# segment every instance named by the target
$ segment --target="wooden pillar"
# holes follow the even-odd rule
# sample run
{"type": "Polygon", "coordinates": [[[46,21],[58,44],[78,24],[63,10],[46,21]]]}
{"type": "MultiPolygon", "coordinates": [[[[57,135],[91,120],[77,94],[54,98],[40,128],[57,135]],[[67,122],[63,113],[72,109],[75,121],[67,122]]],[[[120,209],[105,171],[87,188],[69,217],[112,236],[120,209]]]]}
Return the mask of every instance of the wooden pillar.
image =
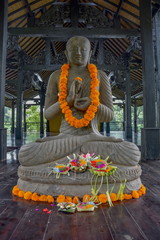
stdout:
{"type": "Polygon", "coordinates": [[[106,125],[106,135],[109,136],[110,136],[110,122],[107,122],[106,125]]]}
{"type": "Polygon", "coordinates": [[[144,115],[144,127],[141,134],[142,138],[141,142],[142,156],[142,160],[155,160],[160,159],[160,130],[156,125],[156,109],[155,105],[156,99],[155,92],[156,94],[155,84],[154,69],[153,52],[152,29],[152,17],[151,0],[140,0],[140,12],[141,30],[142,52],[142,61],[143,83],[143,93],[144,115]]]}
{"type": "Polygon", "coordinates": [[[49,66],[51,64],[50,60],[51,62],[51,57],[50,46],[50,42],[51,42],[49,38],[46,38],[46,42],[45,53],[45,64],[49,66]]]}
{"type": "Polygon", "coordinates": [[[104,63],[104,48],[103,44],[104,46],[104,41],[105,40],[101,39],[99,41],[99,51],[98,55],[97,60],[98,65],[103,65],[104,63]]]}
{"type": "Polygon", "coordinates": [[[40,92],[39,94],[40,96],[40,135],[42,135],[43,137],[44,133],[44,118],[43,114],[44,102],[45,97],[44,92],[40,92]]]}
{"type": "Polygon", "coordinates": [[[126,123],[125,114],[125,103],[123,101],[123,132],[125,132],[125,121],[126,123]]]}
{"type": "Polygon", "coordinates": [[[26,117],[26,102],[24,105],[23,115],[24,129],[24,133],[28,132],[27,131],[26,117]]]}
{"type": "Polygon", "coordinates": [[[16,120],[16,132],[15,137],[17,140],[21,140],[23,139],[22,122],[23,102],[23,93],[22,89],[23,85],[23,81],[24,75],[22,70],[20,69],[18,74],[17,85],[17,103],[16,120]]]}
{"type": "Polygon", "coordinates": [[[125,100],[125,137],[128,141],[132,141],[132,133],[131,116],[131,85],[130,76],[130,72],[128,69],[126,72],[126,83],[125,100]]]}
{"type": "Polygon", "coordinates": [[[138,132],[137,125],[137,104],[135,99],[134,108],[134,131],[137,135],[138,132]]]}
{"type": "Polygon", "coordinates": [[[14,134],[15,132],[15,102],[16,101],[12,100],[12,121],[11,130],[11,134],[14,134]]]}
{"type": "Polygon", "coordinates": [[[104,123],[100,123],[100,133],[104,133],[104,123]]]}
{"type": "Polygon", "coordinates": [[[160,128],[160,11],[158,11],[155,16],[154,19],[153,24],[154,22],[154,35],[155,33],[154,40],[154,49],[155,61],[155,65],[156,73],[155,71],[156,83],[156,100],[157,104],[156,108],[157,112],[157,127],[160,128]]]}
{"type": "Polygon", "coordinates": [[[5,160],[6,158],[6,146],[7,142],[6,138],[7,136],[7,132],[5,128],[4,127],[4,115],[5,97],[5,80],[6,62],[6,57],[7,39],[7,30],[8,12],[8,1],[4,0],[1,0],[0,3],[0,12],[1,10],[0,19],[0,161],[5,160]]]}

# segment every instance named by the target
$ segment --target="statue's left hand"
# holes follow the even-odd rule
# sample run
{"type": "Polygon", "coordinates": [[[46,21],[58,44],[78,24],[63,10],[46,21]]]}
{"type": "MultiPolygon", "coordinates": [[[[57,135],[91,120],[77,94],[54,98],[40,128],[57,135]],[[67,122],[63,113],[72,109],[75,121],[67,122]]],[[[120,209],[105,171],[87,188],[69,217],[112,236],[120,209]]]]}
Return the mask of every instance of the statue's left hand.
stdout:
{"type": "Polygon", "coordinates": [[[74,102],[74,106],[77,110],[84,111],[89,107],[91,100],[90,102],[90,98],[86,97],[82,97],[84,98],[76,98],[74,102]]]}

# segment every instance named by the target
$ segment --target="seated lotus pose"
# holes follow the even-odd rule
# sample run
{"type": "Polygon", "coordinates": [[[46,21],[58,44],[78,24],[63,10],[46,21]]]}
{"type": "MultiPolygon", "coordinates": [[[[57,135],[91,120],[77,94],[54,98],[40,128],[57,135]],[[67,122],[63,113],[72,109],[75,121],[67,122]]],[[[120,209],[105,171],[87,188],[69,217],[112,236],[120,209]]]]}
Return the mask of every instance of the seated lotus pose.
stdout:
{"type": "MultiPolygon", "coordinates": [[[[41,172],[47,166],[51,166],[57,162],[61,163],[64,162],[67,156],[72,156],[74,152],[78,154],[92,152],[104,159],[108,156],[110,161],[114,164],[120,166],[127,171],[137,171],[137,175],[135,175],[137,185],[137,189],[140,187],[141,183],[139,178],[141,170],[137,165],[140,159],[140,151],[134,143],[128,142],[112,137],[106,137],[100,134],[98,130],[98,124],[101,122],[110,122],[113,118],[113,104],[110,84],[105,72],[98,70],[94,64],[90,64],[91,50],[91,46],[89,40],[84,37],[76,36],[68,40],[65,53],[67,58],[68,63],[63,65],[60,70],[54,71],[50,77],[46,94],[44,115],[49,121],[62,112],[62,121],[59,135],[40,139],[33,143],[26,144],[20,149],[19,158],[21,165],[19,169],[19,186],[29,189],[26,186],[27,176],[24,177],[26,171],[37,169],[41,172]]],[[[34,180],[37,181],[43,182],[43,178],[41,176],[41,180],[34,180]]]]}

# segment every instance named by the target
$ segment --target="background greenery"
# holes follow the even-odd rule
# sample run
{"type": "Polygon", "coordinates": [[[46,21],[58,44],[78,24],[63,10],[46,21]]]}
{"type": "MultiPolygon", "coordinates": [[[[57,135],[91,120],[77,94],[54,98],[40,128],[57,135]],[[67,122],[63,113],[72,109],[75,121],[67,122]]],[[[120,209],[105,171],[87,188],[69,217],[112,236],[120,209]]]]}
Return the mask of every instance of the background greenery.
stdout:
{"type": "MultiPolygon", "coordinates": [[[[27,132],[39,132],[40,130],[40,107],[37,105],[33,106],[31,106],[27,109],[26,110],[26,116],[27,128],[27,132]]],[[[114,105],[114,118],[112,122],[110,124],[110,130],[113,131],[123,131],[123,108],[117,105],[114,105]]],[[[11,122],[12,112],[11,108],[5,107],[5,115],[4,120],[5,124],[5,128],[7,128],[9,134],[11,131],[11,122]]],[[[140,130],[143,126],[143,106],[139,107],[137,107],[137,122],[138,132],[140,132],[140,130]]],[[[134,131],[134,109],[132,106],[132,128],[134,131]]],[[[44,125],[46,121],[47,120],[44,120],[44,125]]]]}

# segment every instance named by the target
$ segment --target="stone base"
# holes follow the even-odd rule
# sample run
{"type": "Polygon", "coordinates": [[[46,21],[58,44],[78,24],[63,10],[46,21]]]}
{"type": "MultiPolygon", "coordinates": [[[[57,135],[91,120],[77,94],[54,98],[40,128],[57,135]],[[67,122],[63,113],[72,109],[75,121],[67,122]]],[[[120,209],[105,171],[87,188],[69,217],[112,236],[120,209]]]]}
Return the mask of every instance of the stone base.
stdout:
{"type": "MultiPolygon", "coordinates": [[[[84,184],[79,185],[71,184],[73,185],[65,184],[48,184],[40,183],[25,181],[21,179],[19,179],[18,182],[18,187],[22,190],[26,192],[28,191],[35,192],[36,192],[41,195],[43,194],[46,195],[50,195],[54,196],[54,197],[62,194],[66,196],[77,196],[82,197],[86,194],[92,195],[91,194],[91,185],[82,185],[84,184]]],[[[131,191],[136,190],[136,191],[140,189],[142,184],[140,178],[137,178],[137,179],[127,182],[126,185],[124,192],[125,193],[131,193],[131,191]]],[[[114,188],[113,192],[116,193],[117,193],[119,189],[120,183],[117,183],[113,184],[109,183],[109,189],[111,190],[114,184],[114,188]]],[[[106,189],[106,184],[103,184],[99,193],[106,193],[107,187],[106,189]]]]}
{"type": "MultiPolygon", "coordinates": [[[[56,174],[49,175],[49,169],[45,167],[44,169],[42,166],[43,165],[35,167],[26,167],[20,166],[18,170],[18,174],[19,178],[18,182],[18,186],[21,190],[26,191],[36,192],[41,195],[42,194],[48,195],[57,196],[61,194],[73,196],[77,196],[81,197],[85,194],[91,194],[91,179],[93,175],[88,171],[82,173],[78,173],[70,172],[70,175],[61,175],[59,179],[56,179],[56,174]]],[[[142,184],[140,178],[141,172],[141,168],[138,164],[137,166],[128,167],[124,166],[118,166],[117,165],[118,169],[113,176],[109,176],[108,181],[109,179],[109,187],[110,191],[114,186],[113,192],[117,194],[121,182],[123,183],[126,178],[127,182],[124,192],[127,193],[131,193],[132,190],[139,190],[142,184]]],[[[106,178],[104,177],[103,184],[100,193],[105,193],[107,189],[106,186],[106,178]]],[[[100,183],[102,177],[99,177],[97,187],[100,183]]],[[[94,182],[95,177],[92,182],[94,182]]]]}

